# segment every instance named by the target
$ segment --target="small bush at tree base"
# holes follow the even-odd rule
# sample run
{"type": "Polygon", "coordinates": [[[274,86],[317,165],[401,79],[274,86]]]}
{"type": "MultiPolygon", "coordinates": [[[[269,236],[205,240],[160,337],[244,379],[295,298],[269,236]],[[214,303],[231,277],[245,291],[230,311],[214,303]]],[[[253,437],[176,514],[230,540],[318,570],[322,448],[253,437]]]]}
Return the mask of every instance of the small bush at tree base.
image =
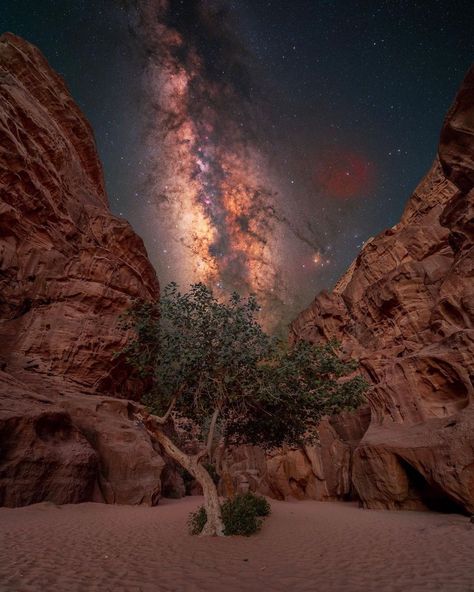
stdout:
{"type": "Polygon", "coordinates": [[[261,496],[249,491],[241,496],[246,499],[246,503],[252,504],[255,509],[256,515],[260,517],[265,517],[271,514],[271,507],[269,503],[265,497],[261,496]]]}
{"type": "Polygon", "coordinates": [[[204,506],[200,506],[197,511],[190,514],[188,522],[189,530],[190,534],[197,535],[201,533],[207,521],[207,515],[204,506]]]}
{"type": "Polygon", "coordinates": [[[222,515],[224,526],[224,533],[226,536],[237,535],[249,536],[260,530],[262,520],[257,516],[254,505],[248,502],[243,496],[236,496],[235,498],[226,500],[221,508],[222,515]]]}
{"type": "MultiPolygon", "coordinates": [[[[226,536],[237,535],[249,536],[259,531],[261,527],[264,517],[269,515],[271,511],[270,505],[266,499],[251,492],[243,494],[239,494],[232,498],[228,499],[222,504],[221,509],[222,518],[224,525],[224,533],[226,536]]],[[[205,508],[202,505],[198,510],[190,515],[189,522],[189,529],[191,534],[195,535],[200,534],[206,523],[207,517],[205,508]]]]}
{"type": "Polygon", "coordinates": [[[270,506],[265,498],[249,492],[244,494],[239,494],[232,498],[225,501],[221,508],[225,535],[238,535],[249,536],[259,531],[263,522],[263,517],[267,516],[270,512],[270,506]]]}

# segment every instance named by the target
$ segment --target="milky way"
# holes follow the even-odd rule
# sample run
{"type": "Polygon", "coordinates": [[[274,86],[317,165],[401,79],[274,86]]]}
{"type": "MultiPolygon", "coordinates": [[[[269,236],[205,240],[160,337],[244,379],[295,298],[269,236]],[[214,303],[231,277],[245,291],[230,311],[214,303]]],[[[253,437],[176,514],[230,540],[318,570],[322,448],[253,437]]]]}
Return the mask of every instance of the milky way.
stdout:
{"type": "MultiPolygon", "coordinates": [[[[228,14],[211,3],[189,1],[184,6],[180,2],[154,0],[141,2],[136,30],[148,49],[143,83],[148,99],[150,125],[147,134],[147,147],[149,162],[149,192],[161,229],[161,240],[167,242],[176,272],[174,279],[184,286],[195,281],[203,281],[221,293],[235,290],[242,294],[255,293],[263,309],[262,321],[271,329],[282,319],[282,310],[288,297],[288,276],[281,254],[284,250],[285,233],[290,233],[319,254],[322,248],[313,232],[298,231],[280,208],[281,193],[278,176],[270,167],[265,151],[259,141],[265,121],[251,78],[244,64],[245,53],[229,29],[228,14]]],[[[320,263],[318,254],[311,261],[316,266],[320,263]]]]}
{"type": "Polygon", "coordinates": [[[58,0],[3,0],[0,12],[0,29],[20,35],[37,45],[65,82],[94,129],[113,213],[129,220],[144,242],[162,285],[176,279],[185,290],[192,281],[203,280],[219,291],[256,292],[262,304],[267,328],[283,327],[324,288],[331,288],[351,263],[366,240],[396,223],[410,194],[432,163],[443,118],[473,57],[472,0],[422,3],[412,1],[368,3],[361,0],[299,0],[293,3],[276,0],[80,0],[71,3],[58,0]]]}

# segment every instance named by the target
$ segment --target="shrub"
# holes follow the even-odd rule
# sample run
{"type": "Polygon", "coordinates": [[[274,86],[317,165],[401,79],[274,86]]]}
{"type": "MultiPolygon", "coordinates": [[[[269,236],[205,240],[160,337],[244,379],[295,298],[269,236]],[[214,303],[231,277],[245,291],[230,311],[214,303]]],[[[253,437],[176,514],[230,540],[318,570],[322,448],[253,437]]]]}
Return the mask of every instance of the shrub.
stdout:
{"type": "MultiPolygon", "coordinates": [[[[271,510],[270,505],[264,497],[249,492],[244,494],[239,494],[232,498],[228,499],[222,504],[221,509],[222,518],[224,525],[224,533],[226,536],[237,535],[249,536],[259,531],[261,527],[264,517],[269,515],[271,510]]],[[[198,510],[190,515],[189,524],[190,533],[194,535],[200,534],[206,523],[207,517],[205,508],[202,505],[198,510]]]]}
{"type": "Polygon", "coordinates": [[[232,498],[225,501],[221,508],[225,535],[240,535],[249,536],[259,531],[263,522],[263,517],[270,515],[270,506],[267,500],[262,496],[257,495],[251,492],[248,492],[243,494],[239,494],[232,498]]]}
{"type": "Polygon", "coordinates": [[[264,517],[268,516],[271,512],[271,507],[269,503],[265,497],[257,495],[252,492],[248,492],[242,496],[246,498],[246,503],[252,504],[255,509],[256,515],[260,517],[264,517]]]}
{"type": "Polygon", "coordinates": [[[226,536],[235,535],[240,535],[249,536],[259,531],[261,526],[262,519],[257,516],[256,510],[254,504],[244,495],[238,495],[233,498],[225,501],[221,508],[223,522],[224,524],[224,533],[226,536]]]}
{"type": "Polygon", "coordinates": [[[189,529],[190,534],[195,535],[200,534],[204,527],[207,521],[207,515],[204,506],[200,506],[196,512],[191,513],[189,519],[188,523],[189,529]]]}

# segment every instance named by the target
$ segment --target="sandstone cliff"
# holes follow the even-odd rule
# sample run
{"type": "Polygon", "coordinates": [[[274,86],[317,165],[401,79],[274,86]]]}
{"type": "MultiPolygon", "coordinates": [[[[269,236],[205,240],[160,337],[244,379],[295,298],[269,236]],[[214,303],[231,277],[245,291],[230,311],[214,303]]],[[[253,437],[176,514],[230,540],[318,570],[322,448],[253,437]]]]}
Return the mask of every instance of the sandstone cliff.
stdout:
{"type": "MultiPolygon", "coordinates": [[[[11,34],[0,36],[0,505],[16,506],[46,500],[63,503],[93,500],[111,503],[156,504],[163,490],[171,495],[183,495],[183,481],[132,418],[143,387],[113,355],[127,339],[117,326],[117,319],[134,298],[157,298],[158,284],[142,243],[126,222],[110,215],[91,129],[62,82],[35,48],[11,34]]],[[[445,122],[435,164],[410,199],[400,223],[370,241],[330,295],[322,292],[291,326],[291,338],[318,341],[335,337],[342,341],[347,352],[358,357],[374,385],[369,408],[322,421],[319,445],[299,450],[283,450],[266,457],[260,449],[240,446],[226,458],[233,489],[254,489],[281,499],[289,497],[320,499],[359,497],[367,507],[460,509],[474,512],[473,293],[474,74],[471,70],[445,122]]]]}
{"type": "Polygon", "coordinates": [[[285,448],[266,453],[258,447],[242,446],[229,450],[225,460],[227,467],[227,476],[220,485],[223,493],[252,490],[277,499],[311,499],[321,501],[354,499],[356,496],[351,478],[353,454],[369,425],[370,413],[366,407],[355,413],[343,413],[338,416],[323,418],[318,429],[318,442],[301,448],[285,448]]]}
{"type": "Polygon", "coordinates": [[[90,126],[73,101],[62,79],[53,72],[37,49],[9,33],[0,38],[0,371],[0,505],[22,505],[46,499],[59,503],[95,500],[129,503],[156,503],[160,494],[160,477],[164,462],[145,434],[128,418],[130,402],[114,400],[108,397],[139,398],[141,385],[130,377],[121,360],[112,360],[112,353],[120,348],[126,337],[117,325],[118,317],[136,297],[157,298],[158,284],[142,242],[127,223],[111,215],[105,193],[102,172],[90,126]]]}
{"type": "Polygon", "coordinates": [[[6,34],[0,38],[0,215],[0,362],[11,372],[24,371],[63,378],[78,385],[111,395],[133,395],[120,364],[111,363],[111,354],[123,343],[124,335],[117,330],[117,315],[136,297],[150,298],[157,296],[158,286],[154,271],[148,260],[142,241],[132,230],[128,223],[111,215],[105,194],[103,176],[90,126],[73,101],[62,79],[51,70],[39,51],[19,38],[6,34]]]}
{"type": "Polygon", "coordinates": [[[348,353],[358,358],[375,388],[370,396],[371,423],[353,457],[352,481],[363,505],[373,508],[409,508],[460,509],[474,513],[474,390],[472,380],[474,372],[474,189],[474,67],[467,75],[443,125],[437,156],[431,169],[409,200],[400,222],[367,243],[347,273],[331,293],[323,292],[291,325],[291,337],[315,342],[332,338],[340,340],[348,353]]]}
{"type": "MultiPolygon", "coordinates": [[[[121,360],[112,361],[112,353],[120,348],[126,337],[117,327],[117,319],[135,297],[157,298],[157,281],[142,243],[125,221],[117,219],[109,212],[100,163],[97,156],[91,128],[71,98],[61,78],[52,71],[37,48],[8,33],[0,38],[0,505],[16,506],[46,500],[62,503],[92,500],[114,503],[157,503],[161,494],[174,496],[183,495],[184,484],[173,463],[167,463],[131,418],[136,403],[112,397],[140,398],[142,384],[131,380],[121,360]]],[[[254,488],[278,498],[294,497],[323,499],[345,497],[351,494],[350,466],[351,452],[368,426],[364,415],[338,422],[326,421],[321,430],[321,446],[276,453],[267,461],[261,450],[243,447],[228,457],[229,470],[236,489],[254,488]]]]}

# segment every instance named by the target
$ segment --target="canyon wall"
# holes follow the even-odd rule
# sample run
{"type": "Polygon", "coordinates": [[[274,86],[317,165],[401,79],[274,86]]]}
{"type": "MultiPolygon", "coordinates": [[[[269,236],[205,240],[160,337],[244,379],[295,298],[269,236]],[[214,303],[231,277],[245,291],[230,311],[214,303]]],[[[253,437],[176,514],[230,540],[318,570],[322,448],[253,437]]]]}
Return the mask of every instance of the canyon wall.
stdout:
{"type": "Polygon", "coordinates": [[[134,397],[133,386],[128,384],[121,361],[112,361],[112,354],[123,345],[125,336],[117,327],[119,313],[127,308],[134,297],[155,298],[158,293],[158,283],[142,242],[127,222],[111,215],[107,202],[101,165],[96,152],[92,130],[69,94],[62,79],[52,71],[39,51],[13,35],[5,34],[0,39],[0,216],[0,364],[14,373],[24,372],[57,377],[79,386],[112,395],[134,397]]]}
{"type": "Polygon", "coordinates": [[[370,409],[362,408],[354,413],[344,412],[337,416],[323,418],[318,428],[317,442],[298,448],[285,448],[266,453],[258,447],[242,446],[230,449],[225,458],[225,475],[220,485],[222,493],[252,490],[279,500],[294,499],[302,500],[307,499],[322,501],[355,499],[356,495],[351,477],[354,452],[368,428],[370,420],[370,409]]]}
{"type": "Polygon", "coordinates": [[[127,337],[118,326],[118,317],[135,298],[151,299],[158,297],[158,283],[142,242],[127,222],[110,214],[92,130],[71,97],[62,79],[54,73],[38,50],[20,38],[7,33],[0,37],[0,505],[22,505],[47,499],[59,503],[91,500],[128,503],[156,503],[161,493],[160,475],[165,463],[148,438],[130,418],[132,401],[119,401],[110,397],[140,398],[143,384],[133,378],[121,359],[113,359],[113,353],[121,348],[127,337]]]}
{"type": "MultiPolygon", "coordinates": [[[[102,172],[91,128],[70,95],[62,79],[54,73],[38,50],[23,40],[8,33],[0,38],[0,505],[17,506],[45,500],[62,503],[92,500],[113,503],[156,504],[161,495],[182,496],[185,488],[180,472],[159,450],[132,418],[144,387],[113,353],[121,348],[128,336],[118,327],[118,317],[135,298],[153,299],[158,297],[158,284],[142,243],[126,222],[113,216],[109,211],[102,172]]],[[[267,458],[261,450],[244,446],[232,452],[227,461],[233,490],[255,489],[277,498],[299,498],[332,499],[352,495],[350,472],[352,452],[367,427],[368,415],[363,413],[337,421],[325,420],[321,428],[321,445],[298,450],[280,451],[267,458]]]]}
{"type": "MultiPolygon", "coordinates": [[[[184,483],[176,470],[133,418],[144,386],[113,353],[121,348],[128,336],[118,327],[118,317],[135,298],[156,299],[160,290],[142,242],[126,222],[110,214],[92,130],[70,96],[61,78],[53,72],[37,49],[9,33],[0,37],[0,505],[17,506],[45,500],[63,504],[91,500],[111,503],[156,504],[162,494],[183,495],[184,483]]],[[[432,168],[410,199],[399,224],[371,240],[331,293],[324,292],[291,324],[291,338],[317,342],[336,337],[349,355],[357,357],[374,387],[369,396],[370,408],[322,420],[317,445],[297,450],[282,450],[267,456],[252,446],[234,449],[226,460],[230,485],[232,490],[254,489],[278,498],[344,499],[357,497],[366,507],[457,509],[474,512],[473,293],[474,73],[470,71],[443,125],[438,155],[432,168]]]]}
{"type": "Polygon", "coordinates": [[[443,125],[437,156],[431,169],[412,195],[398,224],[367,242],[353,264],[331,293],[324,292],[291,324],[291,339],[317,342],[337,338],[348,354],[358,358],[373,387],[369,397],[371,412],[370,426],[353,455],[352,482],[363,505],[372,508],[411,508],[458,509],[474,513],[474,406],[473,402],[474,346],[474,189],[474,67],[467,75],[443,125]]]}

